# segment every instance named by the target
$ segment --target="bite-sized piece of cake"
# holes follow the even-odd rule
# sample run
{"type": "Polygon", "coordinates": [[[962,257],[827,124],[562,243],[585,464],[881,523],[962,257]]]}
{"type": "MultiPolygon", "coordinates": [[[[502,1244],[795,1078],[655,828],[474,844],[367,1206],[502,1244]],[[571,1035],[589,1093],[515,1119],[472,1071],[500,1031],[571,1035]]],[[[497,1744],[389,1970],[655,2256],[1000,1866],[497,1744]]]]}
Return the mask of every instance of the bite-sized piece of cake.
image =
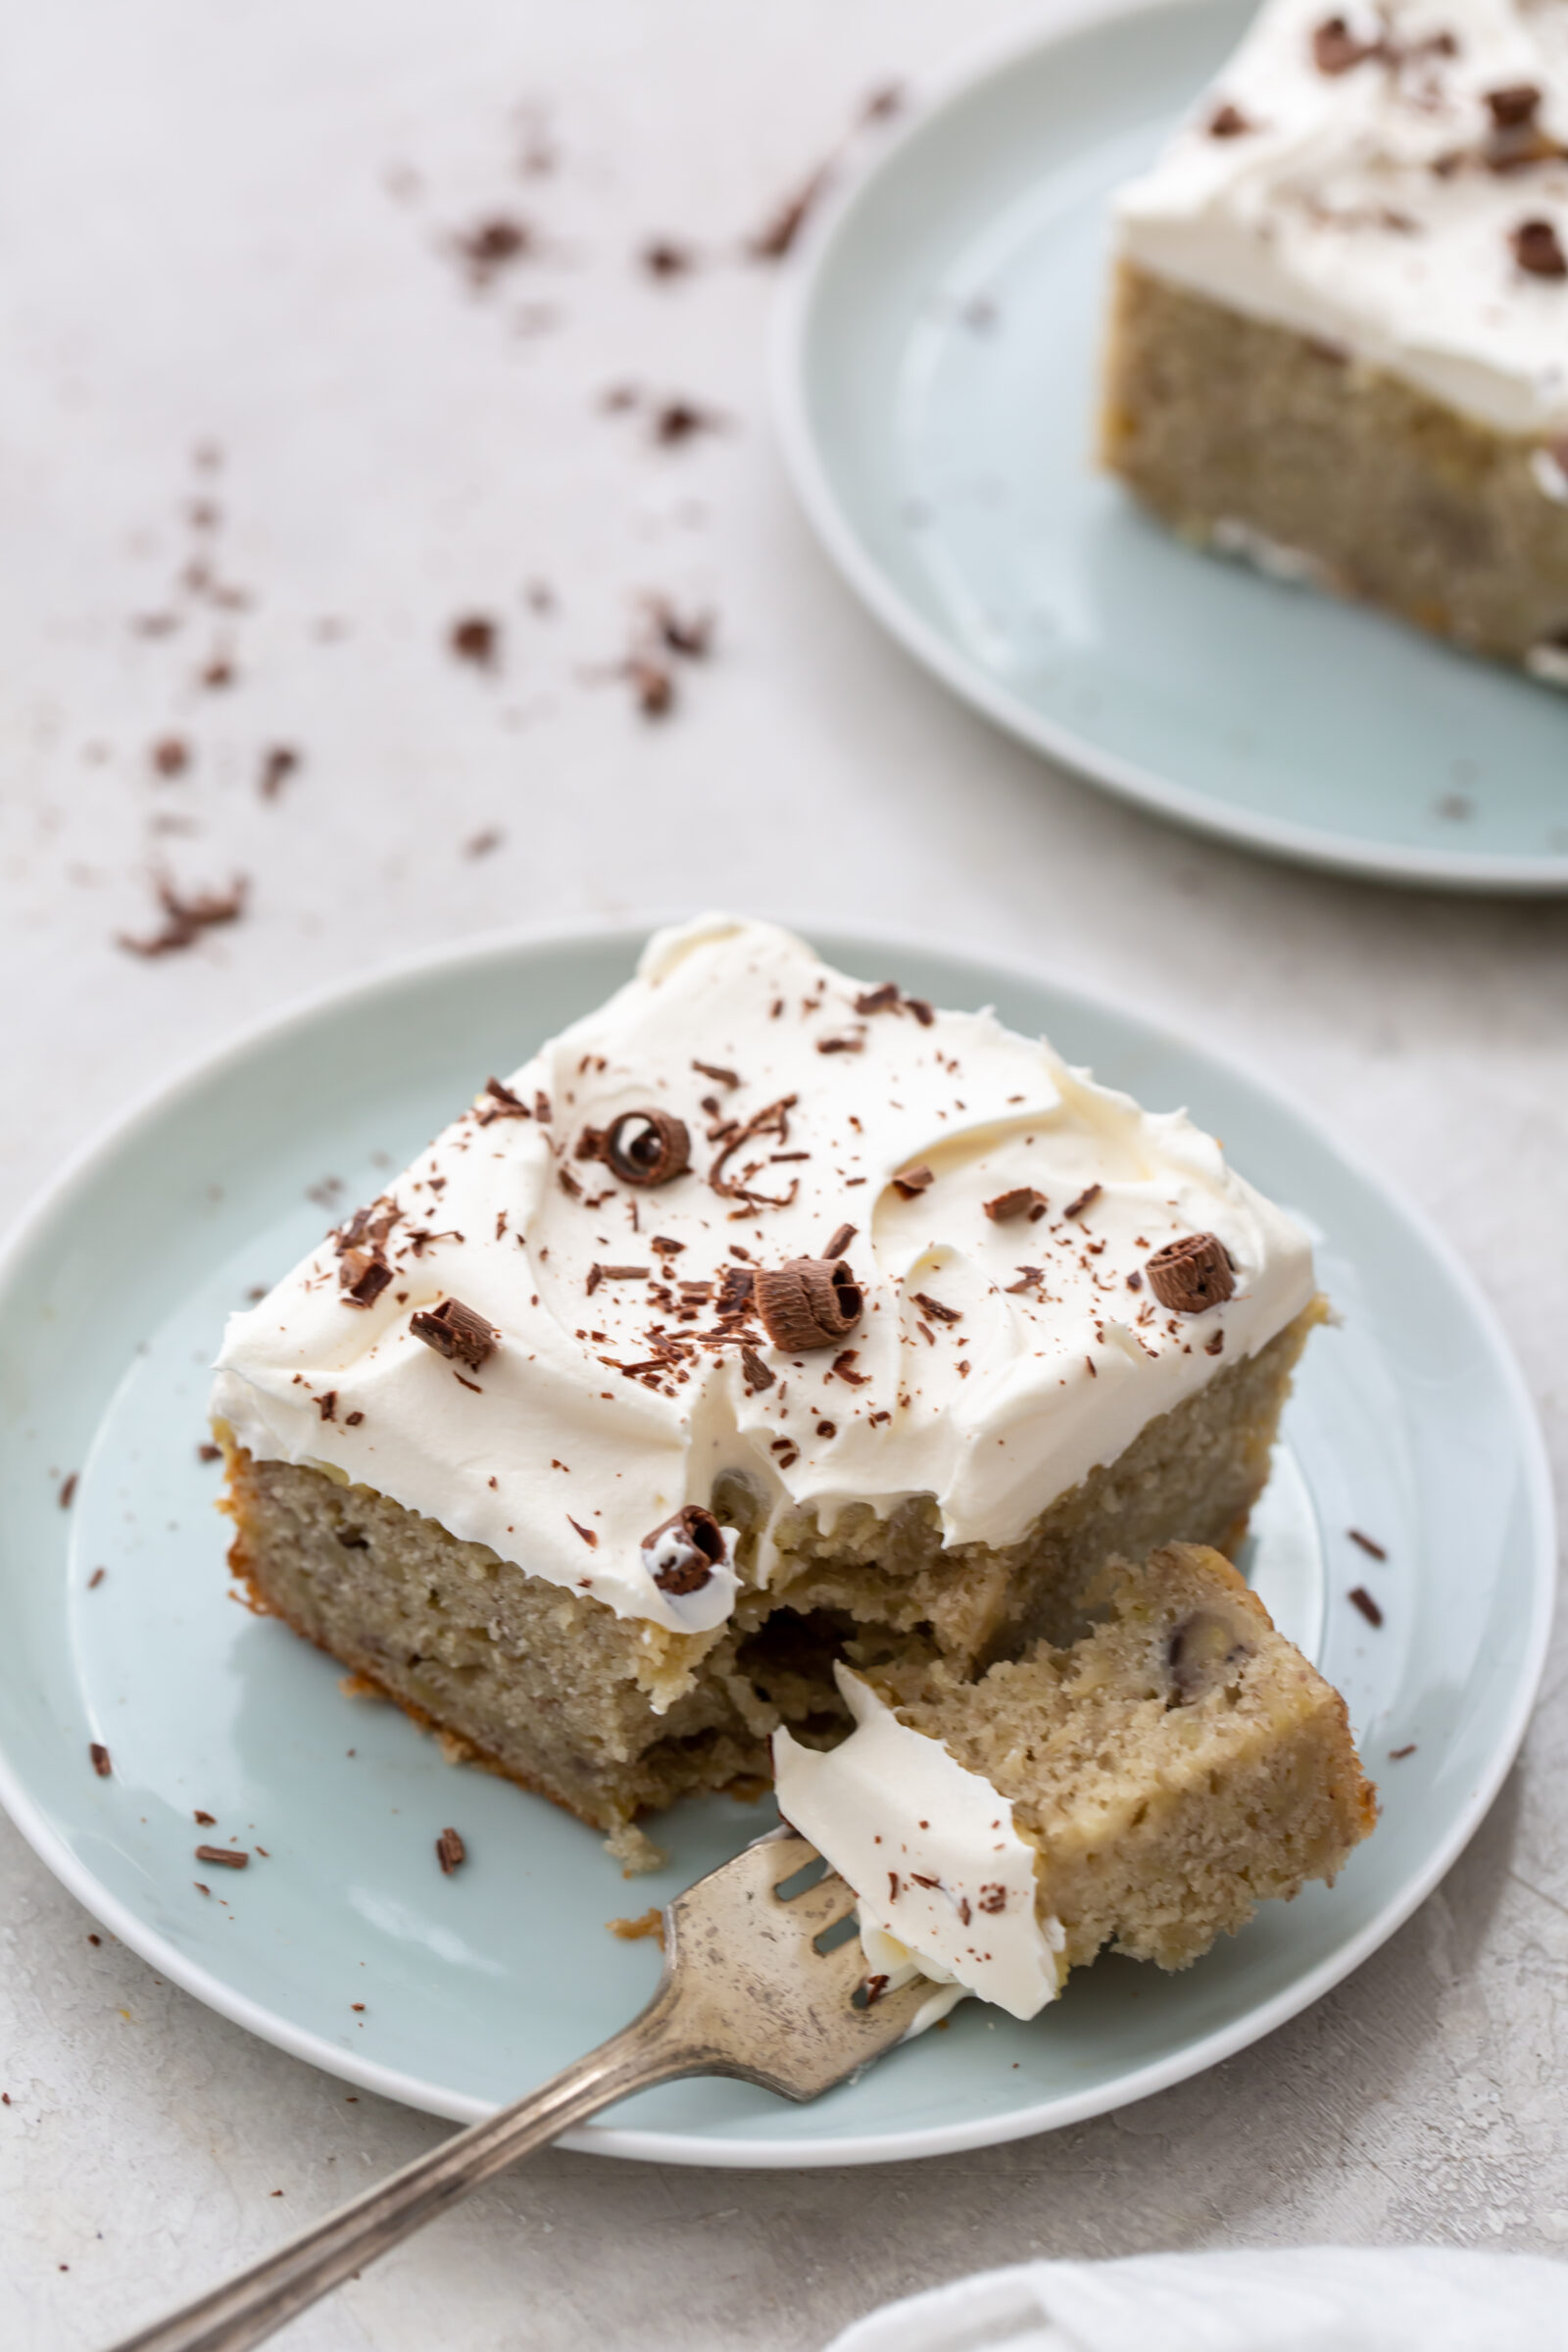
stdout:
{"type": "Polygon", "coordinates": [[[1193,541],[1386,607],[1424,627],[1568,686],[1568,7],[1560,0],[1394,0],[1336,14],[1317,0],[1268,0],[1240,48],[1152,172],[1122,191],[1117,206],[1117,272],[1103,404],[1103,459],[1140,498],[1193,541]]]}
{"type": "Polygon", "coordinates": [[[1151,1115],[985,1013],[951,1012],[831,970],[800,940],[764,924],[710,918],[654,938],[628,986],[474,1102],[398,1180],[227,1329],[212,1407],[228,1455],[235,1568],[262,1601],[404,1704],[607,1830],[684,1791],[764,1768],[773,1726],[844,1719],[831,1665],[946,1660],[961,1675],[1073,1621],[1082,1584],[1113,1549],[1138,1554],[1175,1536],[1234,1545],[1262,1483],[1295,1358],[1320,1311],[1305,1236],[1238,1178],[1183,1114],[1151,1115]]]}
{"type": "Polygon", "coordinates": [[[1187,1966],[1269,1897],[1292,1898],[1309,1879],[1332,1880],[1376,1820],[1375,1792],[1362,1775],[1342,1698],[1286,1639],[1230,1564],[1213,1551],[1179,1544],[1156,1553],[1141,1570],[1116,1562],[1095,1591],[1103,1621],[1067,1648],[1046,1644],[967,1685],[940,1663],[915,1676],[840,1677],[858,1728],[834,1749],[814,1752],[781,1729],[773,1740],[779,1810],[855,1887],[874,1990],[916,1970],[1029,2018],[1056,1995],[1068,1972],[1106,1946],[1171,1970],[1187,1966]]]}

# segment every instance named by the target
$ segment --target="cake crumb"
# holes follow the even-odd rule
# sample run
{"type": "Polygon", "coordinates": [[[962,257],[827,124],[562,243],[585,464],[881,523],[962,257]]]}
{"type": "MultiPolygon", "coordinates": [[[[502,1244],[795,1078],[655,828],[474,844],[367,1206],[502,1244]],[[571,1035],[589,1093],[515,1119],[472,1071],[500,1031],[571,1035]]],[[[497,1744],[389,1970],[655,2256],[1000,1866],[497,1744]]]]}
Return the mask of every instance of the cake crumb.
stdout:
{"type": "Polygon", "coordinates": [[[663,1913],[657,1905],[636,1918],[618,1917],[606,1921],[607,1929],[618,1938],[627,1941],[650,1938],[657,1940],[662,1949],[664,1942],[663,1913]]]}

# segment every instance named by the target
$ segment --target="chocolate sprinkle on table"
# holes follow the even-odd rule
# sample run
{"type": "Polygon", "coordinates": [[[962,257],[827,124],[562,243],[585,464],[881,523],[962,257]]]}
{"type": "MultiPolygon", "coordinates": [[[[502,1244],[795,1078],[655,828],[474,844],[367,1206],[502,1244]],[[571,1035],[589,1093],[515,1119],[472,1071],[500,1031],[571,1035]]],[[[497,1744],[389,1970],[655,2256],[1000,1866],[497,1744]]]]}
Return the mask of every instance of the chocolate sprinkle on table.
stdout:
{"type": "Polygon", "coordinates": [[[451,1875],[466,1858],[466,1844],[460,1833],[454,1827],[443,1828],[435,1843],[435,1848],[442,1875],[451,1875]]]}
{"type": "Polygon", "coordinates": [[[1373,1628],[1381,1627],[1384,1621],[1384,1612],[1377,1600],[1361,1586],[1348,1591],[1348,1598],[1373,1628]]]}
{"type": "Polygon", "coordinates": [[[492,619],[479,613],[461,616],[451,624],[448,637],[449,648],[455,658],[487,671],[497,665],[499,647],[498,624],[492,619]]]}

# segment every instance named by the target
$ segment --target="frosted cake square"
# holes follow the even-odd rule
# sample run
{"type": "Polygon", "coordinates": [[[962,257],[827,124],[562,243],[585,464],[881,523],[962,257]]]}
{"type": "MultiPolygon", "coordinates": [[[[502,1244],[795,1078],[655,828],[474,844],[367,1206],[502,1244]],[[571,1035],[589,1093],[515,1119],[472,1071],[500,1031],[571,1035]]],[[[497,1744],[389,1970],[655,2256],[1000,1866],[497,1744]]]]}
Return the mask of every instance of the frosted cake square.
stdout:
{"type": "Polygon", "coordinates": [[[984,1012],[954,1012],[830,968],[796,937],[762,924],[713,917],[653,938],[634,980],[504,1079],[493,1078],[381,1197],[360,1208],[225,1334],[212,1407],[227,1457],[233,1567],[259,1602],[471,1752],[614,1835],[683,1792],[768,1771],[768,1738],[781,1723],[822,1740],[849,1722],[834,1665],[972,1675],[1082,1625],[1084,1588],[1105,1560],[1180,1539],[1234,1549],[1264,1481],[1294,1363],[1320,1310],[1306,1236],[1246,1184],[1182,1113],[1152,1114],[984,1012]]]}
{"type": "Polygon", "coordinates": [[[1366,601],[1558,686],[1568,685],[1568,7],[1563,0],[1395,0],[1339,14],[1308,0],[1272,0],[1152,171],[1120,192],[1102,435],[1104,462],[1148,507],[1195,543],[1366,601]]]}

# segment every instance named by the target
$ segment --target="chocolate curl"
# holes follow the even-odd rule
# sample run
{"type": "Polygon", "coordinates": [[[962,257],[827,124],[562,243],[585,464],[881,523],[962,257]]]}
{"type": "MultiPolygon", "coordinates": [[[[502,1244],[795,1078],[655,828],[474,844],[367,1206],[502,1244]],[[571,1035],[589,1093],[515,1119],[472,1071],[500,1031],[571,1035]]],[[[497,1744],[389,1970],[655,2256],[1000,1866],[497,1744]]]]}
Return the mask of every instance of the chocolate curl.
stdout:
{"type": "Polygon", "coordinates": [[[1152,1290],[1160,1303],[1175,1312],[1197,1314],[1231,1298],[1235,1285],[1231,1262],[1223,1244],[1211,1233],[1197,1233],[1168,1244],[1148,1259],[1146,1269],[1152,1290]]]}
{"type": "Polygon", "coordinates": [[[861,1317],[863,1297],[845,1260],[796,1258],[775,1269],[758,1268],[753,1279],[756,1308],[770,1341],[786,1352],[797,1353],[838,1345],[861,1317]]]}
{"type": "Polygon", "coordinates": [[[622,1112],[599,1138],[597,1154],[622,1182],[645,1189],[662,1186],[685,1172],[691,1156],[688,1127],[675,1116],[656,1107],[622,1112]]]}
{"type": "Polygon", "coordinates": [[[667,1593],[680,1596],[702,1590],[710,1579],[713,1570],[726,1564],[726,1548],[722,1529],[713,1514],[702,1505],[687,1505],[660,1524],[643,1539],[641,1548],[645,1555],[666,1545],[672,1556],[651,1572],[655,1584],[667,1593]]]}

